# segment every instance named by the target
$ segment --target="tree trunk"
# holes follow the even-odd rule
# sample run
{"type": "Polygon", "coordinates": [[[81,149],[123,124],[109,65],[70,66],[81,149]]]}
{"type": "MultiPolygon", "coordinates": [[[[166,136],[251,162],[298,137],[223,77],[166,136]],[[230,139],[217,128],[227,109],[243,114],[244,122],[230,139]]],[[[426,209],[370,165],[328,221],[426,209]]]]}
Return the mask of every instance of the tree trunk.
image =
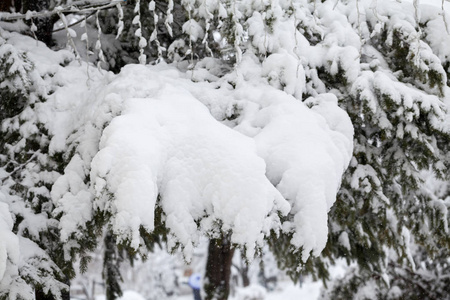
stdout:
{"type": "Polygon", "coordinates": [[[120,271],[120,265],[122,261],[122,257],[119,252],[117,248],[116,238],[111,231],[108,231],[104,239],[105,251],[104,250],[103,273],[103,277],[105,282],[106,288],[106,300],[114,300],[122,296],[122,291],[121,287],[120,282],[122,282],[122,277],[120,271]]]}
{"type": "Polygon", "coordinates": [[[224,237],[221,239],[212,239],[209,244],[205,280],[205,285],[204,287],[206,295],[206,300],[226,300],[230,292],[230,282],[231,266],[234,250],[228,237],[224,237]]]}
{"type": "Polygon", "coordinates": [[[249,286],[250,284],[250,279],[248,275],[249,267],[247,262],[243,256],[242,256],[240,261],[240,265],[233,265],[233,266],[238,272],[242,280],[242,286],[245,287],[249,286]]]}
{"type": "Polygon", "coordinates": [[[246,287],[250,285],[250,278],[248,276],[248,265],[245,261],[244,263],[243,261],[241,269],[241,274],[243,282],[243,287],[246,287]]]}

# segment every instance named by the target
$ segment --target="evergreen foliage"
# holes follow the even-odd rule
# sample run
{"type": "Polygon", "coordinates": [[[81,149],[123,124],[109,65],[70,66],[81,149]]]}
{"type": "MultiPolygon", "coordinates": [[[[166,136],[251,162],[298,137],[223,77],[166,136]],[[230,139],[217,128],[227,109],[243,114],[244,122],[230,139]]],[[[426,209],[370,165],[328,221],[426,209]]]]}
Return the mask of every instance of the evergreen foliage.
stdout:
{"type": "MultiPolygon", "coordinates": [[[[250,60],[261,68],[261,81],[303,101],[312,110],[320,110],[320,97],[331,94],[350,117],[355,130],[353,156],[341,184],[336,203],[330,209],[328,222],[330,231],[327,245],[320,256],[316,249],[305,251],[292,243],[294,232],[274,232],[267,241],[282,267],[296,280],[304,271],[326,281],[329,267],[339,257],[358,264],[354,272],[331,286],[325,297],[332,299],[370,298],[366,288],[376,286],[376,299],[415,299],[408,285],[418,285],[426,291],[421,300],[448,296],[447,257],[450,246],[448,231],[448,201],[426,190],[423,170],[432,170],[439,179],[448,181],[450,162],[450,133],[448,120],[450,56],[437,40],[436,28],[446,28],[446,15],[434,8],[425,7],[423,14],[410,3],[355,1],[261,1],[180,0],[158,1],[130,0],[115,7],[99,11],[87,21],[86,28],[99,32],[97,39],[84,39],[88,51],[94,51],[101,64],[116,72],[131,63],[174,63],[181,69],[208,73],[208,81],[225,82],[234,90],[240,79],[248,75],[238,67],[250,60]]],[[[105,118],[72,134],[63,152],[49,151],[51,134],[42,121],[34,118],[35,111],[58,86],[43,90],[40,86],[54,74],[36,72],[25,54],[17,51],[4,39],[0,37],[0,116],[2,134],[0,141],[1,191],[15,218],[14,233],[31,241],[43,249],[41,261],[49,263],[43,267],[32,260],[19,272],[27,284],[40,287],[58,297],[73,274],[72,261],[75,256],[93,248],[114,211],[107,207],[108,191],[97,197],[91,218],[69,235],[62,237],[57,225],[68,214],[63,204],[56,208],[50,193],[58,178],[60,186],[77,158],[84,166],[79,179],[87,190],[91,187],[89,172],[94,154],[83,153],[81,137],[92,128],[93,136],[99,136],[117,112],[111,107],[105,118]],[[28,218],[42,218],[42,228],[27,228],[28,218]],[[45,276],[37,278],[29,269],[44,269],[45,276]],[[53,251],[63,245],[64,253],[53,251]]],[[[149,232],[141,226],[140,234],[146,249],[132,247],[129,241],[118,240],[131,260],[138,251],[141,255],[167,239],[166,217],[158,198],[155,231],[149,232]]],[[[108,300],[120,295],[118,262],[121,255],[114,236],[108,231],[104,241],[106,246],[104,275],[108,285],[108,300]]],[[[225,115],[222,121],[233,127],[241,126],[243,110],[235,104],[225,115]]],[[[281,217],[281,222],[291,222],[295,217],[294,213],[281,217]]],[[[91,4],[84,0],[78,7],[85,8],[91,4]]]]}
{"type": "MultiPolygon", "coordinates": [[[[62,239],[60,228],[64,212],[57,208],[53,200],[58,178],[62,175],[75,153],[70,147],[65,151],[55,150],[51,142],[54,137],[45,112],[45,106],[48,100],[59,88],[60,84],[54,76],[56,72],[54,68],[37,70],[25,52],[18,50],[9,40],[20,40],[20,36],[4,31],[0,27],[0,79],[1,83],[0,102],[1,109],[0,162],[0,198],[8,206],[14,222],[12,230],[19,240],[15,250],[20,257],[21,262],[15,262],[16,266],[11,266],[0,281],[0,293],[3,298],[14,298],[29,299],[33,297],[35,289],[36,297],[51,299],[67,298],[71,279],[76,275],[72,264],[77,257],[82,257],[82,269],[88,261],[88,253],[97,247],[97,238],[102,232],[102,226],[95,226],[99,220],[87,222],[78,235],[69,241],[62,239]]],[[[57,54],[61,69],[75,59],[72,54],[67,52],[57,54]]],[[[39,47],[45,47],[42,43],[39,47]]]]}
{"type": "Polygon", "coordinates": [[[418,246],[414,251],[413,257],[416,267],[406,266],[398,262],[396,258],[396,254],[392,253],[388,258],[386,273],[382,276],[362,270],[357,266],[351,267],[344,277],[332,282],[328,290],[322,292],[320,299],[406,299],[449,299],[450,292],[449,287],[449,265],[448,258],[449,254],[447,248],[441,248],[438,253],[432,255],[426,251],[423,247],[418,246]]]}
{"type": "MultiPolygon", "coordinates": [[[[410,247],[416,243],[423,247],[422,253],[428,253],[431,258],[434,252],[447,252],[450,246],[448,232],[448,207],[443,200],[427,192],[422,170],[432,169],[438,178],[448,178],[448,158],[449,132],[443,125],[445,121],[445,108],[448,70],[444,69],[445,63],[432,53],[436,50],[423,39],[422,33],[429,30],[426,26],[430,20],[420,23],[411,18],[407,21],[394,18],[397,11],[393,11],[378,33],[374,33],[365,41],[366,55],[361,55],[361,72],[355,81],[346,86],[328,79],[330,74],[318,75],[325,79],[325,86],[336,89],[341,104],[349,114],[355,129],[355,145],[354,156],[343,180],[337,201],[330,213],[330,232],[329,245],[322,255],[329,258],[345,257],[349,262],[355,260],[361,269],[349,282],[365,282],[357,274],[367,273],[364,278],[372,276],[384,278],[386,272],[390,275],[403,265],[406,271],[413,264],[413,260],[427,257],[420,255],[413,258],[410,247]]],[[[367,28],[375,28],[378,24],[370,22],[370,11],[366,11],[367,28]]],[[[358,289],[352,288],[353,294],[358,289]]],[[[381,286],[386,283],[378,281],[381,286]]],[[[335,290],[337,296],[341,294],[335,290]]]]}
{"type": "Polygon", "coordinates": [[[22,248],[29,248],[23,255],[23,261],[17,271],[9,270],[1,282],[2,288],[0,292],[2,299],[12,295],[21,298],[26,298],[27,293],[31,292],[28,284],[42,290],[44,294],[52,294],[57,297],[61,297],[61,291],[69,289],[65,282],[74,275],[71,265],[67,263],[63,252],[59,251],[60,245],[58,227],[58,219],[53,216],[54,207],[50,196],[51,186],[61,170],[61,153],[49,153],[49,142],[50,138],[44,124],[34,118],[33,109],[46,100],[46,92],[42,87],[44,80],[24,53],[17,50],[0,36],[1,93],[0,91],[1,106],[0,167],[2,168],[0,194],[3,202],[7,203],[14,220],[13,232],[19,237],[19,243],[22,248]]]}

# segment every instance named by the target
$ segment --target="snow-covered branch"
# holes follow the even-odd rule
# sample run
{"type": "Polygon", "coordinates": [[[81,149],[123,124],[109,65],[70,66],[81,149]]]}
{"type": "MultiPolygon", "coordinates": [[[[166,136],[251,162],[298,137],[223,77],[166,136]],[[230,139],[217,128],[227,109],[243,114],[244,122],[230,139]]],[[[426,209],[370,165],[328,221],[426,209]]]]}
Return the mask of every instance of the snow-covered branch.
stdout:
{"type": "Polygon", "coordinates": [[[85,14],[114,7],[115,6],[124,2],[124,0],[114,0],[108,1],[91,3],[90,1],[80,1],[74,2],[70,5],[64,6],[58,6],[53,9],[54,10],[38,12],[34,11],[29,11],[24,14],[20,13],[12,13],[0,12],[0,21],[13,21],[23,19],[30,20],[28,19],[36,18],[49,17],[54,15],[75,13],[78,14],[85,14]]]}

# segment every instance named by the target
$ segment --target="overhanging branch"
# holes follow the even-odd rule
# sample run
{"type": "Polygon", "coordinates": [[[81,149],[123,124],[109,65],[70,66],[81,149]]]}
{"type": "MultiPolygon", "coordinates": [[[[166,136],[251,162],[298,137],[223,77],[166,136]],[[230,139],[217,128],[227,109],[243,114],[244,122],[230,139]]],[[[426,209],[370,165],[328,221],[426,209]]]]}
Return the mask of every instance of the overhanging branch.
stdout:
{"type": "Polygon", "coordinates": [[[101,10],[107,9],[115,6],[119,5],[126,0],[113,0],[111,1],[106,1],[95,3],[90,2],[92,1],[77,1],[73,3],[69,6],[63,7],[59,6],[50,11],[37,12],[33,11],[29,11],[25,14],[19,13],[0,13],[0,21],[13,21],[23,19],[30,20],[28,19],[37,18],[50,17],[54,15],[75,13],[80,14],[86,14],[101,10]]]}

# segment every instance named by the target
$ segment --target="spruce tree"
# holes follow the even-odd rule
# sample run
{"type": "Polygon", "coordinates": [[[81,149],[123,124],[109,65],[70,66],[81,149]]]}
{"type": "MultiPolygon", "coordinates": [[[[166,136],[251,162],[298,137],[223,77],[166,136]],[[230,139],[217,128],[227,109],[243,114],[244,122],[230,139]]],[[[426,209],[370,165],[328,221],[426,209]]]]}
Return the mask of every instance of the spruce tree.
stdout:
{"type": "MultiPolygon", "coordinates": [[[[94,226],[92,221],[85,225],[83,234],[79,234],[76,240],[68,242],[62,238],[60,229],[62,214],[53,201],[57,181],[64,172],[74,153],[70,151],[55,150],[51,144],[54,135],[46,117],[45,109],[50,97],[61,87],[54,80],[55,74],[75,59],[70,52],[61,52],[56,55],[56,69],[38,69],[27,53],[15,46],[14,42],[21,38],[18,34],[7,32],[0,28],[0,62],[1,66],[0,77],[2,84],[0,88],[0,113],[1,133],[0,140],[1,200],[8,205],[9,211],[14,222],[12,231],[17,237],[19,242],[15,249],[17,255],[21,255],[23,262],[16,261],[0,280],[1,287],[0,294],[1,298],[42,299],[69,299],[70,280],[76,275],[73,266],[75,258],[81,256],[83,268],[89,258],[87,253],[95,248],[102,229],[94,226]]],[[[43,44],[39,44],[47,54],[55,55],[43,44]]]]}
{"type": "Polygon", "coordinates": [[[2,84],[0,91],[1,107],[0,120],[2,125],[1,129],[0,150],[0,166],[2,170],[1,183],[1,192],[3,201],[7,203],[14,220],[13,232],[19,237],[19,247],[25,260],[17,272],[13,272],[3,278],[2,284],[10,287],[1,291],[1,298],[8,298],[8,293],[27,299],[32,296],[29,292],[29,284],[35,288],[37,299],[46,295],[64,298],[64,293],[68,292],[68,282],[73,275],[73,271],[70,265],[66,263],[63,252],[55,250],[60,248],[58,225],[58,220],[52,215],[54,206],[51,200],[50,193],[54,179],[62,171],[61,167],[62,153],[49,153],[49,136],[44,124],[35,119],[32,110],[46,100],[46,91],[39,86],[43,84],[44,80],[34,68],[33,63],[28,59],[26,54],[18,50],[8,42],[7,38],[0,37],[0,59],[1,69],[0,76],[2,84]]]}
{"type": "MultiPolygon", "coordinates": [[[[246,66],[258,65],[257,79],[305,103],[313,112],[321,113],[323,105],[336,101],[350,116],[355,131],[353,157],[342,181],[336,203],[330,208],[328,224],[330,232],[326,247],[303,247],[294,241],[299,233],[289,229],[273,233],[266,238],[281,266],[296,280],[301,272],[312,272],[316,277],[327,280],[329,267],[338,257],[358,262],[358,272],[346,279],[346,286],[333,290],[334,297],[347,297],[356,292],[365,278],[373,278],[382,296],[391,278],[401,290],[407,283],[404,274],[411,280],[420,281],[412,268],[415,260],[427,263],[430,256],[445,257],[449,247],[448,226],[448,204],[424,190],[423,170],[432,170],[440,179],[448,179],[449,156],[448,98],[449,53],[439,44],[438,39],[450,40],[447,35],[436,34],[436,28],[447,28],[447,15],[438,8],[416,7],[417,3],[397,3],[390,1],[275,1],[134,1],[97,13],[90,25],[103,34],[95,47],[87,46],[99,52],[98,57],[106,62],[112,71],[119,72],[125,64],[172,62],[195,79],[196,71],[210,75],[207,80],[234,90],[255,74],[246,73],[246,66]],[[101,39],[114,37],[118,34],[113,52],[105,48],[113,43],[101,43],[101,39]]],[[[80,180],[90,189],[89,165],[94,155],[83,153],[81,132],[94,132],[100,136],[117,113],[112,104],[108,116],[92,126],[92,131],[87,126],[73,135],[67,148],[69,155],[54,154],[47,159],[59,174],[65,173],[61,178],[74,179],[67,175],[80,159],[84,174],[80,180]]],[[[114,195],[105,188],[94,201],[96,208],[91,219],[76,229],[89,233],[84,240],[71,231],[65,242],[87,244],[114,219],[114,211],[107,208],[114,195]]],[[[158,223],[152,233],[140,227],[140,235],[148,247],[171,234],[167,229],[163,200],[158,195],[156,219],[158,223]]],[[[246,108],[235,104],[216,114],[221,122],[244,132],[246,108]]],[[[4,118],[13,118],[28,105],[28,92],[14,91],[17,100],[4,118]]],[[[117,241],[133,255],[146,250],[132,248],[128,239],[117,237],[117,241]]],[[[57,219],[70,215],[69,208],[61,204],[56,211],[57,219]]],[[[220,223],[210,235],[213,241],[229,233],[221,231],[220,223]]],[[[296,217],[294,212],[280,217],[280,223],[290,224],[296,217]]],[[[275,176],[269,179],[276,187],[281,182],[275,176]]],[[[295,197],[286,197],[291,205],[295,205],[295,197]]],[[[21,160],[9,158],[23,163],[31,159],[27,156],[21,160]]],[[[228,240],[218,240],[216,245],[225,245],[228,240]]],[[[443,265],[439,258],[430,264],[443,265]]],[[[34,142],[45,148],[45,141],[34,142]]],[[[195,220],[200,228],[201,218],[195,220]]]]}
{"type": "Polygon", "coordinates": [[[339,70],[335,76],[324,70],[318,74],[327,87],[335,89],[341,104],[349,114],[355,128],[355,150],[351,164],[344,177],[338,200],[330,213],[330,234],[328,248],[322,253],[324,258],[344,257],[349,261],[356,261],[365,276],[378,277],[377,286],[389,285],[389,276],[399,264],[408,268],[415,265],[412,254],[415,243],[420,245],[422,254],[429,253],[422,258],[432,259],[434,252],[447,251],[450,245],[448,235],[447,208],[443,201],[424,191],[425,181],[422,170],[432,170],[440,179],[448,178],[448,149],[449,133],[446,123],[447,80],[448,76],[447,59],[438,58],[439,51],[424,33],[431,31],[426,25],[435,22],[440,22],[438,9],[434,9],[434,13],[422,19],[415,19],[411,14],[401,21],[395,18],[399,11],[408,9],[413,12],[411,4],[394,5],[386,17],[381,13],[367,8],[359,26],[374,30],[364,39],[365,43],[361,55],[361,72],[357,79],[344,85],[336,76],[346,77],[344,70],[339,70]],[[383,18],[384,22],[380,25],[377,18],[383,18]],[[396,263],[386,263],[392,259],[396,263]]]}

